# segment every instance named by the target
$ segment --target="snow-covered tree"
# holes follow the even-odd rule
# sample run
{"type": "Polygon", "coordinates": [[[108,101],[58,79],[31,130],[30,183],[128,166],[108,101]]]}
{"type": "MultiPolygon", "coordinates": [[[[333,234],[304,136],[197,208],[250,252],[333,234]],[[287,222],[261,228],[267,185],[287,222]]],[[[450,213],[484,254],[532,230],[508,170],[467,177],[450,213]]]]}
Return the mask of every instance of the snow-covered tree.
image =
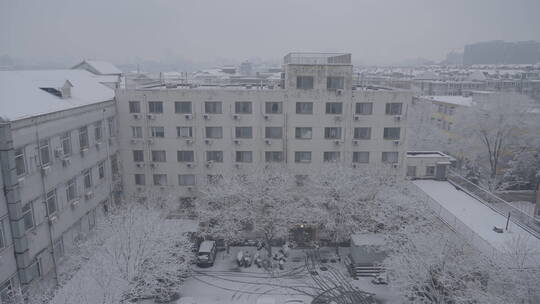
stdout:
{"type": "Polygon", "coordinates": [[[540,181],[540,146],[538,147],[532,147],[516,153],[513,159],[509,162],[509,166],[507,170],[506,169],[502,179],[501,188],[505,190],[534,190],[540,181]]]}
{"type": "Polygon", "coordinates": [[[407,134],[408,138],[408,150],[425,151],[449,151],[449,141],[450,137],[448,133],[444,131],[432,122],[432,116],[434,112],[434,107],[433,103],[424,99],[414,99],[408,114],[407,124],[408,130],[407,134]]]}

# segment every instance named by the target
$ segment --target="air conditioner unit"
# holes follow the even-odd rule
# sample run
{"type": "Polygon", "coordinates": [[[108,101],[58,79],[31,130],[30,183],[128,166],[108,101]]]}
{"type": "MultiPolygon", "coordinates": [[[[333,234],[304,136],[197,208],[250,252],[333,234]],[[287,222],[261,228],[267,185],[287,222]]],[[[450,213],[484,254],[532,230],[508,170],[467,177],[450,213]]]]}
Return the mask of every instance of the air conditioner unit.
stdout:
{"type": "Polygon", "coordinates": [[[158,164],[156,163],[150,163],[150,167],[154,169],[158,167],[158,164]]]}
{"type": "Polygon", "coordinates": [[[140,119],[140,114],[133,114],[133,118],[137,120],[140,119]]]}
{"type": "Polygon", "coordinates": [[[185,114],[185,119],[189,120],[193,119],[193,115],[191,114],[185,114]]]}
{"type": "Polygon", "coordinates": [[[341,121],[342,119],[341,115],[337,115],[333,118],[337,121],[341,121]]]}
{"type": "Polygon", "coordinates": [[[192,186],[188,186],[187,188],[186,186],[187,191],[192,191],[193,189],[193,187],[192,186]]]}
{"type": "Polygon", "coordinates": [[[147,114],[147,118],[150,120],[154,120],[155,119],[155,115],[151,114],[147,114]]]}
{"type": "Polygon", "coordinates": [[[191,168],[195,167],[195,164],[194,163],[188,163],[185,165],[189,168],[191,168]]]}
{"type": "Polygon", "coordinates": [[[88,200],[92,198],[93,196],[93,192],[91,191],[87,191],[84,195],[85,199],[88,200]]]}
{"type": "Polygon", "coordinates": [[[353,163],[352,166],[352,168],[357,168],[358,166],[358,165],[353,163]]]}
{"type": "Polygon", "coordinates": [[[341,89],[337,89],[336,91],[336,95],[341,96],[339,95],[343,95],[343,90],[341,89]]]}
{"type": "Polygon", "coordinates": [[[241,144],[241,140],[237,139],[235,139],[233,140],[236,145],[237,145],[241,144]]]}
{"type": "Polygon", "coordinates": [[[359,145],[359,140],[354,140],[352,141],[353,145],[359,145]]]}
{"type": "Polygon", "coordinates": [[[238,120],[240,119],[240,115],[236,114],[233,114],[233,119],[238,120]]]}
{"type": "Polygon", "coordinates": [[[239,169],[241,168],[241,164],[237,163],[236,162],[235,166],[238,170],[239,169]]]}
{"type": "Polygon", "coordinates": [[[149,145],[153,145],[154,144],[154,140],[152,139],[148,139],[147,142],[149,145]]]}
{"type": "Polygon", "coordinates": [[[267,120],[271,119],[270,118],[270,115],[264,115],[264,119],[267,120]]]}
{"type": "Polygon", "coordinates": [[[399,122],[400,121],[402,120],[402,116],[398,115],[396,116],[394,116],[394,120],[399,122]]]}
{"type": "Polygon", "coordinates": [[[71,163],[71,159],[68,157],[66,157],[62,159],[62,163],[63,167],[66,167],[70,165],[71,163]]]}
{"type": "Polygon", "coordinates": [[[79,200],[77,199],[76,199],[72,201],[71,201],[70,205],[72,205],[70,206],[74,208],[79,204],[79,200]]]}
{"type": "Polygon", "coordinates": [[[209,145],[212,144],[212,140],[210,139],[205,139],[205,143],[209,145]]]}
{"type": "Polygon", "coordinates": [[[271,140],[269,139],[265,139],[265,143],[268,145],[272,144],[271,143],[271,140]]]}
{"type": "Polygon", "coordinates": [[[49,216],[49,224],[53,224],[57,222],[58,218],[56,215],[51,215],[53,216],[49,216]]]}
{"type": "Polygon", "coordinates": [[[395,145],[399,145],[400,143],[400,141],[398,140],[394,140],[393,143],[395,145]]]}
{"type": "Polygon", "coordinates": [[[43,166],[41,167],[41,171],[43,175],[48,175],[50,173],[51,169],[52,168],[48,165],[43,166]]]}
{"type": "Polygon", "coordinates": [[[140,192],[144,191],[144,188],[142,187],[138,187],[135,189],[139,192],[140,192]]]}
{"type": "Polygon", "coordinates": [[[209,114],[203,114],[203,118],[206,120],[209,120],[210,118],[209,114]]]}
{"type": "Polygon", "coordinates": [[[186,144],[192,144],[193,142],[193,140],[191,139],[187,139],[185,140],[186,144]]]}
{"type": "Polygon", "coordinates": [[[86,146],[84,149],[83,147],[80,151],[81,156],[84,157],[88,150],[88,149],[86,146]]]}
{"type": "Polygon", "coordinates": [[[339,140],[334,140],[334,144],[336,145],[340,145],[341,143],[341,141],[339,140]]]}
{"type": "Polygon", "coordinates": [[[397,163],[393,163],[392,166],[394,168],[399,168],[399,164],[397,163]]]}
{"type": "Polygon", "coordinates": [[[131,144],[135,144],[139,143],[139,140],[135,139],[132,139],[130,140],[131,144]]]}
{"type": "Polygon", "coordinates": [[[102,144],[101,142],[96,142],[95,145],[98,150],[99,150],[102,144]]]}
{"type": "Polygon", "coordinates": [[[360,116],[358,115],[354,115],[354,120],[356,121],[360,120],[360,116]]]}
{"type": "Polygon", "coordinates": [[[57,158],[59,158],[63,156],[63,148],[56,148],[54,151],[54,156],[57,158]]]}
{"type": "Polygon", "coordinates": [[[207,161],[206,165],[209,169],[210,168],[213,166],[213,161],[207,161]]]}
{"type": "Polygon", "coordinates": [[[136,163],[136,167],[139,168],[143,168],[144,167],[144,163],[136,163]]]}

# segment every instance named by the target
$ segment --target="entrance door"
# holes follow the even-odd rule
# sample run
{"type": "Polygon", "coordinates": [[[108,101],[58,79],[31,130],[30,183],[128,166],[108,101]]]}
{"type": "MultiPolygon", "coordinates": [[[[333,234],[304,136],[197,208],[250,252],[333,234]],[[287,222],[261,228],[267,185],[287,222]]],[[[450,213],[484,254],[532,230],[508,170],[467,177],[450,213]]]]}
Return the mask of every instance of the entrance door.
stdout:
{"type": "Polygon", "coordinates": [[[439,180],[446,180],[447,172],[446,174],[447,169],[447,165],[439,165],[439,163],[436,167],[436,179],[439,180]]]}

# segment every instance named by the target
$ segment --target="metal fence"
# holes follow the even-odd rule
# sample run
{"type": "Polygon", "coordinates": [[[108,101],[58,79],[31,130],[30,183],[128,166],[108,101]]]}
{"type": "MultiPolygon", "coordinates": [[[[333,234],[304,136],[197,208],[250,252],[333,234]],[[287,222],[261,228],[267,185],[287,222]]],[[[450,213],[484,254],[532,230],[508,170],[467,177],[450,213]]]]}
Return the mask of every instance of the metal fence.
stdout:
{"type": "Polygon", "coordinates": [[[536,238],[540,239],[540,221],[515,207],[506,201],[487,190],[473,183],[462,176],[451,170],[448,175],[448,181],[454,185],[478,200],[479,201],[496,212],[506,217],[510,215],[510,220],[517,225],[527,231],[536,238]]]}

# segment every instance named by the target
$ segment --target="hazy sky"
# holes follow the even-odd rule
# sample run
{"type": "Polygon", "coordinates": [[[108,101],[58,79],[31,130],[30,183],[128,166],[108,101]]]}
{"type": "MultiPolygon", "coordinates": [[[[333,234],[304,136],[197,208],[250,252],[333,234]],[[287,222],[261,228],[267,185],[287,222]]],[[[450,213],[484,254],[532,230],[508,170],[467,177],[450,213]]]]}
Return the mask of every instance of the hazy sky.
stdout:
{"type": "Polygon", "coordinates": [[[289,51],[339,51],[352,52],[354,60],[366,63],[390,63],[420,57],[441,61],[448,51],[461,49],[467,43],[489,40],[540,40],[540,0],[297,0],[185,0],[0,0],[0,53],[22,58],[31,57],[58,59],[98,58],[120,63],[133,62],[135,58],[163,59],[169,57],[179,57],[195,61],[207,61],[219,58],[238,60],[256,57],[267,59],[279,59],[289,51]]]}

